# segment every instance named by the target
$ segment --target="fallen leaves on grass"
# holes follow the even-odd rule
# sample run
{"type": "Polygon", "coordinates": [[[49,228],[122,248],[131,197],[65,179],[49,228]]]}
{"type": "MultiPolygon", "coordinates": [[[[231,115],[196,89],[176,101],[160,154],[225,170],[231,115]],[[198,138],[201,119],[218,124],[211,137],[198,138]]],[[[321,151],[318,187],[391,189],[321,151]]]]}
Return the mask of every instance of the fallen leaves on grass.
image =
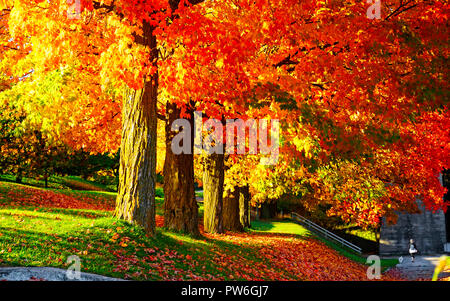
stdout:
{"type": "MultiPolygon", "coordinates": [[[[257,233],[229,233],[220,235],[205,233],[200,226],[202,234],[207,241],[213,242],[208,248],[192,247],[189,255],[183,255],[174,250],[151,248],[144,249],[147,255],[142,257],[136,256],[136,252],[128,255],[126,250],[115,251],[117,269],[114,270],[124,273],[127,278],[134,279],[142,279],[181,280],[270,280],[281,281],[285,280],[328,281],[367,281],[367,266],[355,262],[341,255],[321,242],[311,238],[299,238],[289,234],[257,233]],[[140,267],[136,272],[136,267],[140,267]]],[[[400,275],[390,274],[382,275],[382,280],[401,280],[400,275]]],[[[163,217],[157,216],[157,225],[162,226],[164,221],[163,217]]],[[[117,233],[112,236],[118,241],[122,241],[117,233]]],[[[134,241],[128,241],[132,246],[134,241]]]]}
{"type": "MultiPolygon", "coordinates": [[[[128,279],[151,280],[310,280],[325,281],[329,280],[346,281],[350,280],[363,281],[367,280],[367,266],[355,262],[341,255],[321,242],[313,238],[300,238],[295,235],[267,233],[228,233],[221,235],[204,233],[202,226],[200,228],[203,238],[187,243],[177,242],[181,249],[148,247],[141,236],[132,236],[133,229],[121,227],[103,229],[108,238],[103,247],[112,256],[113,271],[128,279]]],[[[0,202],[0,206],[18,207],[31,206],[36,207],[105,210],[110,211],[114,209],[114,200],[103,198],[88,197],[84,195],[73,196],[48,190],[23,187],[19,189],[9,189],[6,194],[7,202],[0,202]]],[[[97,251],[92,247],[84,250],[72,249],[73,253],[88,256],[97,251]]],[[[402,278],[392,272],[383,275],[381,280],[397,280],[402,278]]],[[[156,224],[158,228],[164,226],[164,218],[156,215],[156,224]]],[[[70,236],[65,241],[73,247],[78,238],[70,236]]],[[[27,216],[17,216],[18,222],[27,216]]]]}
{"type": "Polygon", "coordinates": [[[8,184],[2,184],[7,186],[8,190],[6,194],[8,201],[4,200],[0,201],[0,207],[4,206],[13,207],[22,207],[27,206],[38,207],[55,208],[78,209],[99,210],[110,211],[114,210],[115,203],[114,199],[94,196],[87,196],[82,194],[76,195],[70,195],[48,190],[23,186],[19,188],[12,186],[8,187],[8,184]]]}

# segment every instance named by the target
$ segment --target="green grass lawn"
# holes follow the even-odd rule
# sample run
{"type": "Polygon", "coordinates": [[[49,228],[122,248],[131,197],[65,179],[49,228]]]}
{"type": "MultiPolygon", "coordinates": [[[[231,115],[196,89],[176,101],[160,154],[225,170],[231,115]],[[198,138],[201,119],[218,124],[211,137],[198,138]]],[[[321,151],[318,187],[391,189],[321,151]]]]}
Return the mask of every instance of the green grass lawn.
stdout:
{"type": "Polygon", "coordinates": [[[72,189],[94,190],[107,191],[112,192],[116,191],[116,187],[115,186],[107,185],[84,179],[79,176],[54,176],[53,178],[61,183],[62,183],[72,189]]]}
{"type": "MultiPolygon", "coordinates": [[[[71,188],[61,182],[61,178],[57,176],[50,176],[48,182],[48,186],[49,188],[60,189],[69,189],[71,188]]],[[[27,177],[23,177],[22,182],[21,184],[36,187],[45,187],[45,184],[43,180],[39,179],[31,178],[27,177]]],[[[12,175],[4,174],[0,174],[0,181],[9,182],[13,182],[13,184],[16,180],[16,177],[12,175]]]]}
{"type": "MultiPolygon", "coordinates": [[[[82,209],[55,208],[28,205],[25,198],[37,197],[31,193],[24,196],[16,194],[29,186],[5,182],[0,182],[0,266],[47,266],[65,268],[69,265],[66,261],[69,256],[76,255],[80,257],[83,271],[115,277],[139,280],[245,280],[257,273],[262,273],[255,278],[262,280],[272,280],[277,277],[295,280],[305,279],[260,254],[259,234],[253,243],[247,236],[207,237],[195,238],[185,234],[168,231],[163,228],[157,228],[155,237],[149,237],[139,228],[112,217],[112,211],[82,209]],[[266,269],[272,273],[265,274],[266,269]]],[[[309,239],[313,234],[301,226],[285,219],[284,221],[254,221],[249,234],[279,233],[297,235],[299,240],[309,239]]],[[[77,191],[62,189],[39,189],[35,192],[69,196],[93,204],[109,203],[108,208],[113,207],[116,194],[111,192],[95,191],[77,191]]],[[[156,200],[156,214],[163,216],[163,198],[159,196],[156,200]]],[[[366,263],[363,259],[353,254],[346,254],[344,249],[340,253],[358,262],[366,263]]],[[[203,214],[203,204],[199,204],[199,214],[203,214]]],[[[328,245],[338,250],[340,249],[329,242],[323,241],[328,245]]]]}
{"type": "MultiPolygon", "coordinates": [[[[81,258],[83,271],[109,276],[142,280],[181,279],[190,280],[201,275],[202,279],[212,279],[231,280],[229,272],[216,265],[219,251],[232,257],[239,253],[239,257],[254,262],[262,262],[255,249],[244,245],[230,244],[220,240],[197,238],[159,228],[155,237],[149,237],[139,228],[112,217],[111,211],[89,210],[22,206],[8,206],[11,190],[19,190],[27,185],[0,182],[0,266],[46,266],[67,268],[66,258],[74,254],[81,258]],[[154,270],[154,274],[147,273],[154,270]]],[[[80,198],[94,197],[100,201],[114,201],[116,194],[111,192],[77,191],[55,189],[46,190],[80,198]]],[[[157,215],[163,215],[163,198],[158,197],[156,205],[157,215]]]]}
{"type": "MultiPolygon", "coordinates": [[[[67,268],[66,258],[74,254],[81,258],[83,271],[115,277],[138,279],[151,279],[155,280],[176,277],[182,270],[184,279],[189,279],[188,275],[212,275],[216,278],[229,279],[227,273],[219,270],[216,266],[213,259],[219,249],[229,254],[238,252],[253,260],[258,257],[255,250],[244,246],[238,246],[208,239],[199,239],[158,228],[155,238],[149,237],[139,228],[122,221],[112,218],[111,213],[106,211],[47,208],[9,208],[1,207],[0,212],[0,265],[7,266],[47,266],[67,268]],[[155,270],[155,275],[148,275],[148,270],[155,270]],[[161,274],[158,268],[167,267],[161,274]],[[192,260],[184,260],[192,257],[192,260]]],[[[162,199],[158,199],[157,213],[162,213],[162,199]]],[[[7,196],[0,194],[0,199],[7,196]]]]}
{"type": "MultiPolygon", "coordinates": [[[[329,247],[334,249],[344,256],[350,259],[359,263],[366,264],[367,257],[356,253],[334,242],[317,236],[309,230],[298,224],[289,219],[278,221],[272,221],[264,220],[252,221],[251,225],[252,227],[251,231],[261,232],[278,233],[288,233],[298,235],[301,237],[306,237],[313,236],[325,243],[329,247]]],[[[392,267],[399,263],[397,259],[381,259],[381,266],[385,269],[392,267]]]]}
{"type": "MultiPolygon", "coordinates": [[[[115,191],[110,186],[97,183],[92,181],[86,180],[78,176],[65,176],[51,175],[48,180],[48,188],[67,190],[80,190],[103,191],[115,191]]],[[[43,179],[39,179],[27,177],[23,177],[21,184],[27,185],[35,187],[45,187],[45,183],[43,179]]],[[[16,177],[12,175],[4,174],[0,174],[0,181],[14,182],[16,181],[16,177]]]]}
{"type": "Polygon", "coordinates": [[[0,209],[0,265],[9,266],[38,266],[67,267],[66,260],[70,255],[78,255],[81,259],[83,271],[121,278],[146,279],[143,275],[154,280],[176,277],[176,271],[184,271],[185,275],[189,275],[188,271],[195,275],[211,274],[220,277],[228,278],[227,274],[218,270],[212,260],[203,260],[207,258],[214,258],[216,247],[231,254],[238,251],[250,258],[257,258],[256,251],[246,247],[229,245],[221,242],[193,238],[189,236],[158,229],[157,234],[154,238],[147,237],[141,229],[115,219],[107,212],[86,210],[50,209],[42,208],[38,210],[6,209],[0,209]],[[184,259],[189,256],[200,259],[204,263],[204,267],[198,264],[192,266],[189,261],[175,259],[184,259]],[[167,275],[158,273],[157,267],[162,267],[167,264],[167,275]],[[155,275],[147,275],[149,270],[155,270],[155,275]],[[117,260],[117,254],[124,258],[121,262],[117,260]],[[170,254],[170,250],[176,250],[176,253],[170,254]],[[147,259],[153,256],[153,260],[147,259]]]}
{"type": "Polygon", "coordinates": [[[275,221],[270,221],[256,220],[251,222],[251,231],[259,232],[280,233],[289,234],[293,234],[301,236],[313,236],[313,233],[308,230],[302,226],[289,220],[275,221]]]}

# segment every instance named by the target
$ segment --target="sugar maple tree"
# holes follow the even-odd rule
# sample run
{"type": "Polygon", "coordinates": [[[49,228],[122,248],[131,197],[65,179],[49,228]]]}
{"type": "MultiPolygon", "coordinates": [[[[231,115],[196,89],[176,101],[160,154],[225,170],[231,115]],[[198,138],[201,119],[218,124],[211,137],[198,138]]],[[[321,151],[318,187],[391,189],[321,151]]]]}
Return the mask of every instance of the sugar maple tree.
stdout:
{"type": "MultiPolygon", "coordinates": [[[[8,51],[8,63],[20,62],[12,73],[17,78],[33,69],[32,77],[67,68],[71,70],[71,89],[81,85],[80,98],[57,100],[57,104],[66,111],[66,120],[71,120],[74,131],[93,137],[101,133],[108,142],[118,136],[118,117],[122,119],[120,182],[115,215],[143,226],[149,234],[155,231],[155,183],[158,92],[164,91],[166,102],[160,113],[166,118],[165,203],[165,226],[198,234],[197,211],[193,188],[193,154],[174,155],[168,146],[172,136],[171,123],[181,117],[190,117],[195,109],[203,110],[210,118],[270,118],[283,120],[282,164],[271,169],[261,169],[261,173],[283,176],[294,190],[299,180],[309,176],[308,188],[318,187],[318,167],[342,160],[346,162],[370,156],[373,160],[365,172],[375,171],[381,182],[394,184],[385,198],[377,200],[377,204],[399,198],[411,205],[412,186],[419,184],[425,203],[431,207],[442,207],[442,190],[432,178],[449,163],[445,155],[448,131],[434,129],[449,119],[445,101],[448,97],[448,30],[447,26],[448,4],[444,1],[385,1],[381,20],[367,20],[365,6],[358,1],[320,1],[268,0],[204,1],[199,0],[139,1],[124,0],[98,1],[80,0],[80,13],[71,17],[66,13],[73,1],[8,1],[1,20],[8,20],[7,28],[11,37],[1,42],[25,44],[32,52],[8,51]],[[419,161],[418,153],[429,154],[431,145],[442,148],[436,160],[419,161]],[[409,182],[408,195],[399,193],[405,187],[398,184],[407,177],[409,182]],[[420,136],[418,130],[432,126],[429,136],[420,136]],[[433,142],[424,147],[421,138],[433,142]],[[392,173],[400,161],[403,167],[392,173]],[[412,175],[412,168],[422,177],[412,175]]],[[[79,136],[73,142],[102,150],[119,147],[113,143],[103,144],[102,139],[86,139],[79,136]]],[[[359,207],[333,199],[338,212],[359,212],[359,207]]]]}
{"type": "MultiPolygon", "coordinates": [[[[200,25],[181,25],[189,30],[186,49],[177,64],[187,64],[189,56],[195,58],[187,70],[172,80],[173,95],[202,95],[202,101],[222,99],[225,104],[232,102],[234,112],[245,112],[250,115],[249,108],[258,107],[253,116],[278,118],[287,122],[283,133],[285,161],[274,168],[273,178],[284,179],[271,183],[272,188],[262,193],[276,198],[282,191],[305,188],[314,191],[315,198],[336,206],[329,212],[340,215],[347,221],[351,218],[364,225],[377,223],[381,216],[392,216],[394,210],[415,209],[415,196],[420,194],[429,209],[446,208],[442,201],[442,190],[437,177],[440,171],[448,165],[448,134],[446,130],[448,88],[445,58],[448,54],[445,44],[448,31],[446,25],[448,5],[439,1],[427,2],[415,1],[386,3],[385,17],[378,21],[367,21],[364,7],[348,2],[289,3],[282,1],[269,3],[260,2],[252,6],[245,2],[224,4],[216,1],[214,9],[220,17],[217,35],[211,35],[200,25]],[[362,162],[365,156],[370,158],[371,163],[363,163],[361,168],[379,184],[386,185],[383,196],[369,199],[359,196],[357,191],[365,186],[356,181],[346,183],[350,190],[339,191],[352,199],[341,206],[334,196],[316,188],[321,179],[316,167],[338,160],[362,162]],[[436,150],[433,155],[408,165],[414,152],[421,153],[431,146],[436,150]],[[434,143],[423,143],[424,138],[417,134],[425,124],[429,128],[427,137],[434,143]],[[202,47],[188,47],[193,35],[205,41],[202,47]],[[434,111],[441,123],[426,122],[428,111],[434,111]],[[225,43],[233,43],[236,55],[224,53],[225,43]],[[239,33],[225,39],[220,29],[239,33]],[[235,88],[246,84],[243,95],[235,88]],[[410,178],[411,174],[427,176],[410,178]],[[238,41],[228,42],[233,37],[238,37],[238,41]],[[216,90],[207,89],[212,83],[216,90]],[[240,53],[247,58],[243,63],[240,53]],[[197,85],[203,85],[202,89],[196,90],[197,85]],[[229,70],[221,74],[220,68],[229,70]]],[[[349,170],[340,177],[356,180],[354,171],[349,170]]],[[[215,15],[205,11],[201,15],[213,23],[215,15]]],[[[263,178],[270,169],[261,169],[263,178]]],[[[211,7],[196,7],[207,11],[211,7]]]]}
{"type": "MultiPolygon", "coordinates": [[[[84,84],[82,96],[90,95],[72,102],[67,101],[65,108],[71,110],[79,108],[88,112],[92,102],[98,95],[103,107],[97,107],[96,114],[101,112],[106,113],[112,108],[117,110],[115,100],[98,94],[108,89],[117,89],[110,94],[123,94],[122,129],[120,180],[116,211],[116,216],[141,225],[150,233],[154,233],[155,215],[154,211],[156,152],[156,109],[158,82],[157,64],[158,54],[155,29],[162,27],[168,17],[172,17],[173,12],[177,7],[180,1],[111,1],[107,2],[87,1],[53,1],[9,1],[11,5],[5,11],[10,11],[9,30],[15,41],[30,40],[34,50],[25,61],[35,75],[65,67],[74,68],[78,85],[84,84]],[[71,15],[67,14],[69,6],[80,4],[75,11],[70,10],[71,15]],[[47,30],[41,30],[44,23],[47,30]]],[[[97,128],[77,128],[93,136],[98,134],[97,128]]],[[[100,114],[103,122],[99,123],[105,128],[109,125],[108,114],[100,114]]],[[[72,116],[72,122],[85,121],[85,115],[72,116]]]]}

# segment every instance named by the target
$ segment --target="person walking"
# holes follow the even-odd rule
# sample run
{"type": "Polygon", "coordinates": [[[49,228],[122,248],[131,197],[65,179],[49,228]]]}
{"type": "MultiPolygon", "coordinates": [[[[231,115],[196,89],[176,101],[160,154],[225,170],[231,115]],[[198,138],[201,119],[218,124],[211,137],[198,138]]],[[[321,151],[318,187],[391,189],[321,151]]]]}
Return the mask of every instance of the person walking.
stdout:
{"type": "Polygon", "coordinates": [[[415,255],[418,251],[413,239],[410,239],[409,252],[409,253],[411,257],[412,263],[413,261],[414,263],[415,255]]]}

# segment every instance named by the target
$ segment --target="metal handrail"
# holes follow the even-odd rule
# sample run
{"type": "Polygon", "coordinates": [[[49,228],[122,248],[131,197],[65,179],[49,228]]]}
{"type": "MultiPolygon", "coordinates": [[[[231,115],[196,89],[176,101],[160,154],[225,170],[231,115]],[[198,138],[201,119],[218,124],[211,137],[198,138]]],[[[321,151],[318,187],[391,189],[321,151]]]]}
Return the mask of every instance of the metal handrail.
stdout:
{"type": "Polygon", "coordinates": [[[303,224],[312,230],[314,230],[324,236],[328,239],[331,239],[352,250],[360,254],[362,253],[362,249],[359,247],[351,243],[344,239],[329,231],[318,225],[298,214],[294,212],[291,212],[291,217],[295,220],[303,224]]]}

